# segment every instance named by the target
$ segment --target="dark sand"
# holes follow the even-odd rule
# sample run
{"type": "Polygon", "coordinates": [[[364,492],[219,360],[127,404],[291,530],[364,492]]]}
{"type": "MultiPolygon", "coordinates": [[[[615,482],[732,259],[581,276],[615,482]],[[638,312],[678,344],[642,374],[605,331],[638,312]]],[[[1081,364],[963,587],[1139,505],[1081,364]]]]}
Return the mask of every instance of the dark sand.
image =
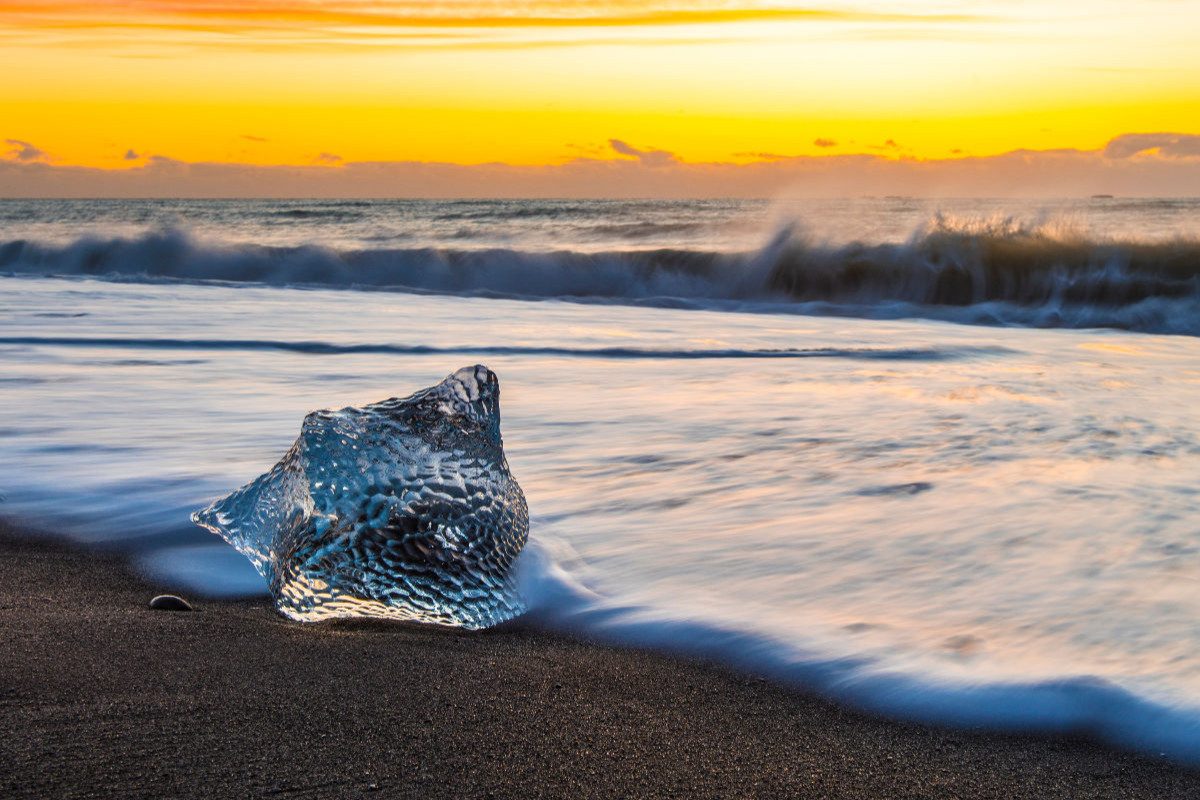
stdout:
{"type": "Polygon", "coordinates": [[[991,798],[1046,797],[1182,798],[1200,796],[1200,772],[1078,740],[988,735],[879,720],[716,667],[572,640],[515,625],[478,635],[382,624],[297,625],[277,617],[266,600],[197,603],[198,613],[152,611],[146,606],[156,590],[114,559],[21,539],[10,531],[0,536],[0,797],[366,797],[559,798],[622,797],[991,798]]]}

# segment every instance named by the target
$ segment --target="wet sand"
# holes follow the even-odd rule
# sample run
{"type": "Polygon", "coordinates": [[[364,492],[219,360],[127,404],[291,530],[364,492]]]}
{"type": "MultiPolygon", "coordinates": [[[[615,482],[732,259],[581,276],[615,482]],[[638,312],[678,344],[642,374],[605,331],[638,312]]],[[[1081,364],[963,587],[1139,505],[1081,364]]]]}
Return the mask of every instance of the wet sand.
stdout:
{"type": "Polygon", "coordinates": [[[266,599],[214,602],[195,597],[196,613],[151,611],[147,602],[159,591],[116,558],[50,544],[0,527],[0,797],[319,797],[590,798],[594,797],[769,798],[1179,798],[1200,796],[1200,771],[1074,739],[1009,736],[941,729],[878,719],[714,666],[565,638],[517,624],[477,634],[377,623],[297,625],[276,616],[266,599]]]}

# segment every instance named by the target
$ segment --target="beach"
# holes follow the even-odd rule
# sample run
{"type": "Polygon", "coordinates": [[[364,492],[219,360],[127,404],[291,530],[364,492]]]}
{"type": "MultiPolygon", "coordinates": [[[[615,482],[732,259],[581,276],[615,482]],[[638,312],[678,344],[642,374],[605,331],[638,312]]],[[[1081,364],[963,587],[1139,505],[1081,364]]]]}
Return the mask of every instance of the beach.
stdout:
{"type": "Polygon", "coordinates": [[[794,223],[774,224],[761,202],[455,201],[9,201],[0,322],[0,525],[32,525],[40,534],[4,544],[5,793],[20,796],[354,795],[369,789],[414,796],[1168,797],[1195,794],[1200,751],[1200,600],[1195,491],[1200,474],[1195,280],[1185,263],[1199,249],[1195,201],[1062,201],[1024,219],[1012,203],[969,199],[955,208],[872,199],[811,207],[794,223]],[[193,522],[191,515],[267,471],[296,443],[307,414],[409,396],[474,363],[497,375],[503,454],[529,505],[528,539],[512,576],[531,610],[518,621],[477,635],[375,624],[296,625],[273,612],[266,582],[248,557],[193,522]],[[196,614],[149,611],[150,598],[166,591],[196,602],[196,614]]]}
{"type": "Polygon", "coordinates": [[[124,560],[21,535],[8,527],[0,537],[0,632],[0,670],[6,677],[0,709],[0,794],[6,797],[618,797],[1007,798],[1011,797],[1148,798],[1191,797],[1200,791],[1200,772],[1159,759],[1112,750],[1082,738],[1029,737],[927,727],[876,718],[713,665],[562,637],[518,621],[481,634],[385,623],[295,624],[275,614],[268,599],[195,601],[196,612],[151,611],[147,605],[160,588],[132,571],[124,560]]]}

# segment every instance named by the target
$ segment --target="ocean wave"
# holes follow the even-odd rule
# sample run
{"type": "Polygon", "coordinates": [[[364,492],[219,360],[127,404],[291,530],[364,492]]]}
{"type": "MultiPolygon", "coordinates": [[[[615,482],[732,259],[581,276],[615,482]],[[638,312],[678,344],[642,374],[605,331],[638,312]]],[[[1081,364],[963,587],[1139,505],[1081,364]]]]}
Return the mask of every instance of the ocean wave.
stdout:
{"type": "Polygon", "coordinates": [[[591,217],[595,215],[595,209],[588,204],[555,202],[549,203],[525,202],[504,202],[477,200],[446,201],[445,209],[432,218],[438,221],[491,221],[521,219],[545,219],[549,220],[576,217],[591,217]]]}
{"type": "Polygon", "coordinates": [[[271,212],[268,217],[284,219],[307,220],[343,221],[363,219],[364,213],[353,207],[332,206],[334,207],[308,208],[288,208],[271,212]]]}
{"type": "Polygon", "coordinates": [[[336,251],[320,247],[205,246],[178,231],[164,231],[133,239],[86,238],[61,247],[20,240],[0,244],[0,270],[9,273],[161,281],[198,281],[412,291],[522,298],[543,298],[724,308],[879,317],[917,316],[963,322],[1068,327],[1111,327],[1150,332],[1200,335],[1200,240],[1187,238],[1162,241],[1102,240],[1073,231],[1069,226],[1011,220],[958,220],[937,216],[904,243],[830,245],[816,242],[785,226],[760,250],[742,253],[673,249],[591,253],[570,251],[547,252],[506,249],[389,248],[336,251]]]}
{"type": "Polygon", "coordinates": [[[632,214],[658,212],[675,205],[686,205],[690,207],[723,206],[728,201],[684,201],[680,202],[636,200],[505,200],[460,199],[436,201],[440,210],[432,218],[441,221],[502,221],[520,219],[536,219],[557,220],[578,218],[595,219],[599,209],[607,209],[616,217],[632,214]]]}
{"type": "Polygon", "coordinates": [[[245,339],[178,339],[154,338],[42,336],[0,336],[0,345],[54,346],[173,350],[227,351],[232,350],[271,350],[320,355],[367,354],[483,356],[544,356],[636,360],[661,359],[753,359],[834,358],[871,360],[942,361],[985,354],[998,355],[1008,351],[996,347],[920,348],[891,348],[673,349],[617,347],[583,348],[544,346],[485,346],[436,347],[420,345],[354,343],[340,344],[331,342],[245,339]]]}
{"type": "MultiPolygon", "coordinates": [[[[1084,736],[1153,755],[1164,755],[1189,763],[1200,763],[1200,730],[1194,708],[1165,702],[1095,676],[1069,673],[1036,681],[994,680],[969,682],[891,667],[879,657],[848,652],[818,637],[781,636],[679,611],[604,595],[591,588],[584,562],[568,543],[545,536],[532,539],[517,563],[521,591],[531,606],[524,623],[626,647],[644,648],[721,663],[747,673],[812,692],[867,712],[929,724],[1005,732],[1084,736]]],[[[241,555],[220,543],[181,540],[143,553],[136,558],[137,567],[158,580],[208,597],[266,596],[266,584],[241,555]]]]}
{"type": "Polygon", "coordinates": [[[597,224],[579,227],[580,233],[594,237],[616,237],[633,240],[648,239],[659,236],[699,232],[706,228],[706,222],[664,222],[636,221],[619,223],[597,224]]]}
{"type": "Polygon", "coordinates": [[[652,649],[723,663],[746,672],[819,693],[828,698],[873,713],[930,724],[1001,731],[1086,736],[1154,755],[1200,764],[1200,732],[1195,708],[1165,703],[1103,679],[1083,674],[1070,674],[1039,681],[961,681],[896,669],[871,656],[843,652],[818,638],[783,637],[706,618],[608,598],[592,590],[573,565],[582,563],[568,544],[552,539],[532,540],[519,562],[521,589],[531,604],[527,622],[620,645],[652,649]]]}

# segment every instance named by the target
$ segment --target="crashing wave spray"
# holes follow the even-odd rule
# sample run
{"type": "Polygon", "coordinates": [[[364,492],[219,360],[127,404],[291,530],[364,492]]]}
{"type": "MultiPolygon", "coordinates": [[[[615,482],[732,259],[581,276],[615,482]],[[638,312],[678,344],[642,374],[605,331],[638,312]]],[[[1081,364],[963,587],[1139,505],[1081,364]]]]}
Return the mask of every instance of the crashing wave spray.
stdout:
{"type": "Polygon", "coordinates": [[[551,298],[628,303],[893,318],[924,317],[958,322],[1066,327],[1110,327],[1149,332],[1200,335],[1200,238],[1146,240],[1098,238],[1054,219],[1026,222],[1010,217],[983,218],[936,215],[906,242],[830,244],[806,240],[784,224],[764,247],[751,252],[673,249],[591,252],[500,249],[400,248],[335,251],[317,247],[202,246],[175,230],[134,239],[84,239],[61,247],[19,240],[0,245],[0,270],[24,274],[90,276],[145,281],[217,281],[244,284],[364,288],[523,298],[551,298]]]}

